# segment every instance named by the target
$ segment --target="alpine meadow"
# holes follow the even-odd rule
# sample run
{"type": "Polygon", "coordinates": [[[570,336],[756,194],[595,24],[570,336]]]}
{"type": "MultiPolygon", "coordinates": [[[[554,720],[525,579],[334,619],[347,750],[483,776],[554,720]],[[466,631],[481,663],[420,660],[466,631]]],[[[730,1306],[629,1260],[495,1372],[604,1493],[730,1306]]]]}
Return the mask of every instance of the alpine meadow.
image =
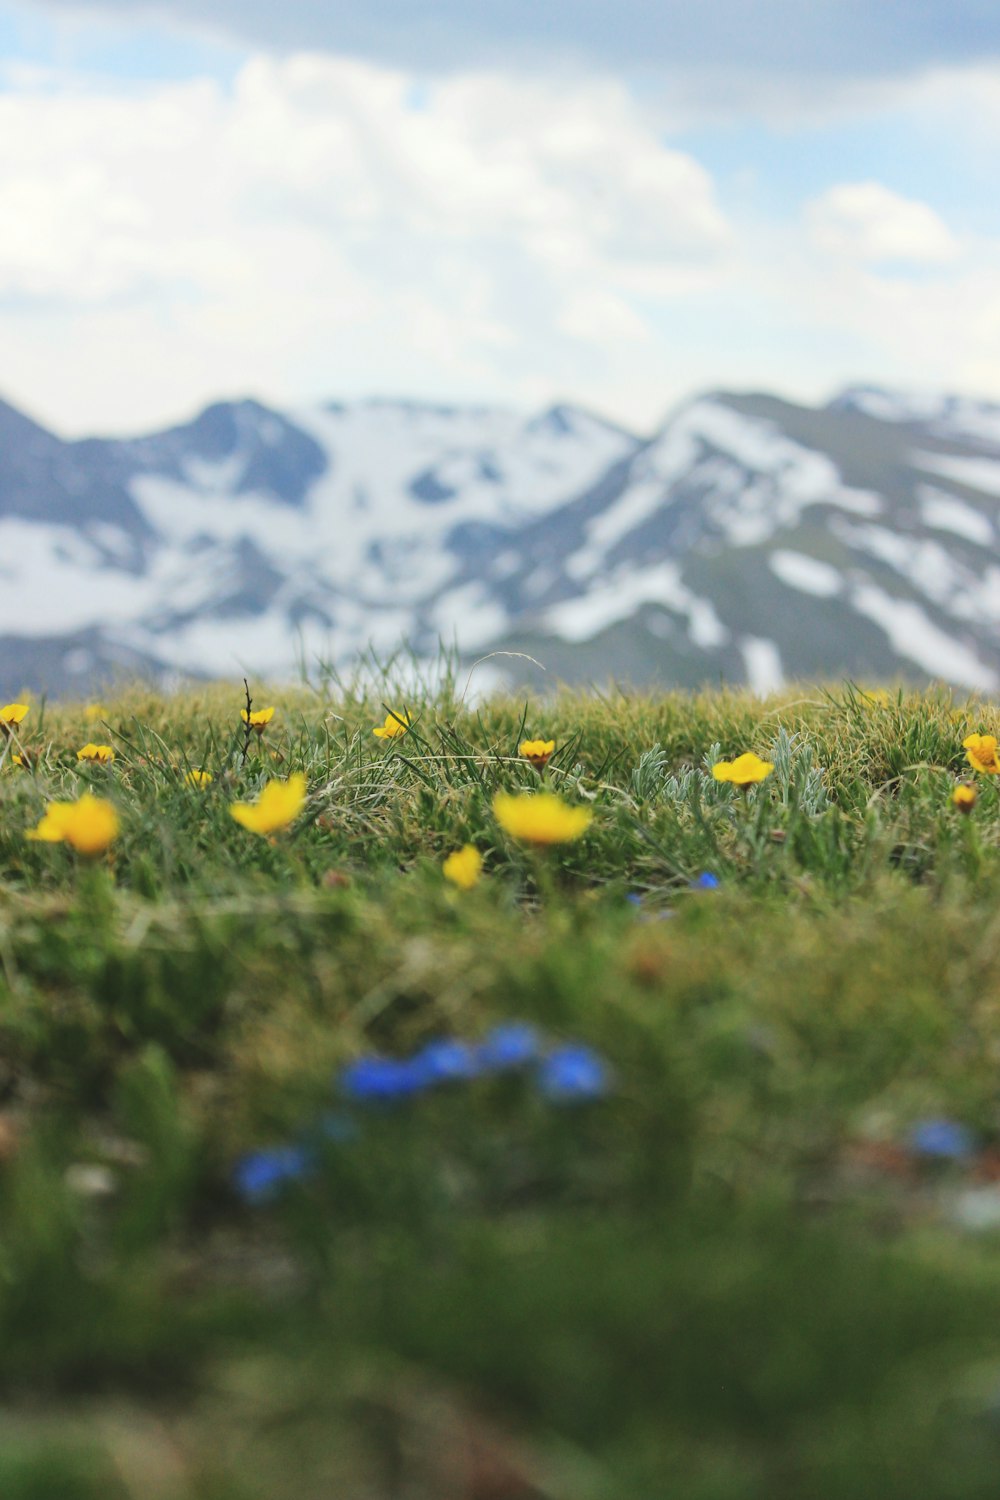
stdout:
{"type": "Polygon", "coordinates": [[[138,686],[101,705],[19,701],[0,707],[0,1379],[3,1389],[0,1491],[7,1500],[237,1500],[396,1497],[751,1500],[992,1497],[1000,1450],[1000,1115],[997,1101],[1000,851],[996,709],[984,701],[846,685],[758,699],[739,691],[489,699],[474,709],[446,663],[436,683],[328,684],[322,691],[197,688],[166,698],[138,686]]]}

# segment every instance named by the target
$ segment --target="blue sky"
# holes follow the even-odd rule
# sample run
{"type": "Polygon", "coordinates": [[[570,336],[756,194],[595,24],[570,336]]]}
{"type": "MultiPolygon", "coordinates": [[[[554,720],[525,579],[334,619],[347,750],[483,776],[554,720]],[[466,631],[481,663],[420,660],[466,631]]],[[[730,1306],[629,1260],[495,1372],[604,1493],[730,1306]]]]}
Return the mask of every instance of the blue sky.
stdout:
{"type": "Polygon", "coordinates": [[[381,392],[530,405],[576,399],[646,429],[683,396],[708,387],[765,388],[813,401],[854,380],[1000,396],[1000,6],[930,0],[663,0],[657,5],[599,0],[371,0],[359,7],[314,0],[159,0],[15,0],[0,0],[0,394],[64,432],[133,431],[179,419],[214,396],[251,393],[280,404],[381,392]]]}

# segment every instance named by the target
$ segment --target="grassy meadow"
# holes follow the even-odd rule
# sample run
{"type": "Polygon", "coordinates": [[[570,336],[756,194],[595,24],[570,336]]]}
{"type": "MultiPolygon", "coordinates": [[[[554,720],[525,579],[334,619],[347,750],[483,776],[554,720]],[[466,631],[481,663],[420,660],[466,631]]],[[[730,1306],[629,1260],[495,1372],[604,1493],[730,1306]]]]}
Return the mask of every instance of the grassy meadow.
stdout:
{"type": "Polygon", "coordinates": [[[994,705],[932,693],[802,689],[762,702],[741,693],[571,695],[466,706],[450,680],[432,690],[253,691],[253,709],[276,708],[260,734],[242,723],[243,685],[159,697],[136,687],[97,708],[37,702],[0,740],[0,1495],[5,1500],[443,1500],[993,1500],[1000,1454],[1000,776],[970,766],[962,740],[999,731],[994,705]],[[572,840],[539,845],[500,826],[494,796],[541,792],[592,815],[572,840]],[[113,805],[115,836],[81,853],[48,807],[90,794],[113,805]],[[712,767],[752,750],[774,769],[746,789],[714,778],[712,767]],[[262,789],[302,775],[305,793],[259,827],[262,789]],[[459,884],[444,875],[444,861],[469,845],[483,858],[459,884]],[[544,770],[517,753],[536,737],[556,745],[544,770]],[[77,760],[90,742],[112,747],[114,760],[77,760]],[[979,794],[968,811],[952,802],[962,783],[979,794]]]}

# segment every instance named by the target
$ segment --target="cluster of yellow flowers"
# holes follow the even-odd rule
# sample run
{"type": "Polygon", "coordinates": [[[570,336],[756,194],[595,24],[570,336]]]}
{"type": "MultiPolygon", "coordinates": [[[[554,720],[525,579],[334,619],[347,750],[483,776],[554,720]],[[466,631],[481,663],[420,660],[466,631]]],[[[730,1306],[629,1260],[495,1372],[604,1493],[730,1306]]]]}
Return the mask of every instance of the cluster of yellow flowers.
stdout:
{"type": "MultiPolygon", "coordinates": [[[[32,841],[68,843],[77,853],[90,857],[104,853],[118,835],[120,822],[113,804],[88,792],[75,801],[49,803],[38,826],[26,834],[32,841]]],[[[286,781],[271,781],[264,786],[256,803],[235,803],[230,806],[232,818],[251,831],[267,836],[289,826],[300,813],[306,799],[306,777],[298,772],[286,781]]],[[[77,752],[77,761],[110,765],[116,758],[112,746],[88,743],[77,752]]],[[[29,710],[26,704],[10,704],[0,709],[0,730],[9,734],[11,727],[21,723],[29,710]]],[[[257,734],[261,734],[274,717],[274,706],[248,714],[244,709],[241,717],[257,734]]],[[[205,789],[213,780],[212,772],[202,769],[191,769],[185,773],[185,782],[194,788],[205,789]]],[[[84,712],[87,718],[92,720],[105,712],[99,705],[93,705],[84,712]]],[[[15,756],[16,763],[23,764],[23,757],[15,756]]]]}
{"type": "MultiPolygon", "coordinates": [[[[985,775],[1000,775],[1000,759],[998,759],[998,743],[996,735],[974,733],[967,736],[963,741],[967,761],[972,770],[985,775]]],[[[974,784],[963,783],[955,787],[951,795],[951,801],[958,811],[968,815],[976,804],[978,794],[974,784]]]]}
{"type": "MultiPolygon", "coordinates": [[[[498,825],[517,842],[538,848],[577,841],[587,832],[594,816],[589,808],[570,805],[552,791],[521,794],[496,793],[491,806],[498,825]]],[[[119,832],[119,818],[112,804],[87,792],[75,802],[50,802],[38,826],[26,835],[40,842],[65,842],[82,854],[92,856],[106,851],[119,832]]],[[[268,837],[288,827],[300,814],[306,802],[306,776],[296,772],[286,779],[267,782],[255,803],[237,802],[229,805],[232,818],[249,831],[268,837]]],[[[711,767],[714,779],[744,791],[770,777],[775,765],[748,751],[730,761],[722,760],[711,767]]],[[[483,872],[483,857],[473,845],[467,844],[444,859],[443,874],[455,886],[466,891],[475,885],[483,872]]],[[[985,775],[1000,775],[997,737],[986,734],[971,734],[962,742],[971,768],[985,775]]],[[[518,754],[543,776],[556,748],[555,740],[525,739],[518,746],[518,754]]],[[[388,711],[384,723],[373,728],[375,737],[392,740],[407,734],[414,725],[409,711],[388,711]]],[[[0,736],[11,736],[29,713],[29,705],[13,703],[0,707],[0,736]]],[[[90,742],[77,751],[77,761],[108,765],[116,759],[112,746],[90,742]]],[[[272,706],[259,710],[242,710],[241,717],[248,730],[262,736],[277,710],[272,706]]],[[[978,798],[975,786],[963,784],[955,788],[950,799],[956,808],[969,813],[978,798]]],[[[185,773],[186,784],[198,789],[206,789],[213,780],[212,772],[193,768],[185,773]]],[[[90,721],[104,715],[101,705],[90,705],[85,715],[90,721]]],[[[19,765],[28,764],[27,754],[11,757],[19,765]]]]}

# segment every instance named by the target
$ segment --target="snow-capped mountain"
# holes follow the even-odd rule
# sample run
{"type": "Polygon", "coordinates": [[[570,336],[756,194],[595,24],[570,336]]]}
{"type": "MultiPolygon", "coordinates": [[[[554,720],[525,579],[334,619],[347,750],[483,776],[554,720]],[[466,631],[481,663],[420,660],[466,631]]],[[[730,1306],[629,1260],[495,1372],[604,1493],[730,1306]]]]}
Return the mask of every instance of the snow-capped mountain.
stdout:
{"type": "Polygon", "coordinates": [[[112,669],[223,675],[287,673],[298,658],[350,662],[370,644],[384,654],[406,640],[423,652],[455,639],[470,656],[496,648],[530,651],[558,677],[696,683],[721,677],[765,689],[790,676],[938,677],[964,688],[992,690],[1000,683],[1000,407],[947,396],[919,398],[858,386],[818,410],[764,396],[708,395],[683,404],[651,438],[640,438],[576,407],[560,406],[530,418],[503,410],[375,400],[276,412],[250,400],[211,406],[189,424],[141,439],[64,442],[0,402],[0,697],[30,688],[79,694],[112,669]]]}

